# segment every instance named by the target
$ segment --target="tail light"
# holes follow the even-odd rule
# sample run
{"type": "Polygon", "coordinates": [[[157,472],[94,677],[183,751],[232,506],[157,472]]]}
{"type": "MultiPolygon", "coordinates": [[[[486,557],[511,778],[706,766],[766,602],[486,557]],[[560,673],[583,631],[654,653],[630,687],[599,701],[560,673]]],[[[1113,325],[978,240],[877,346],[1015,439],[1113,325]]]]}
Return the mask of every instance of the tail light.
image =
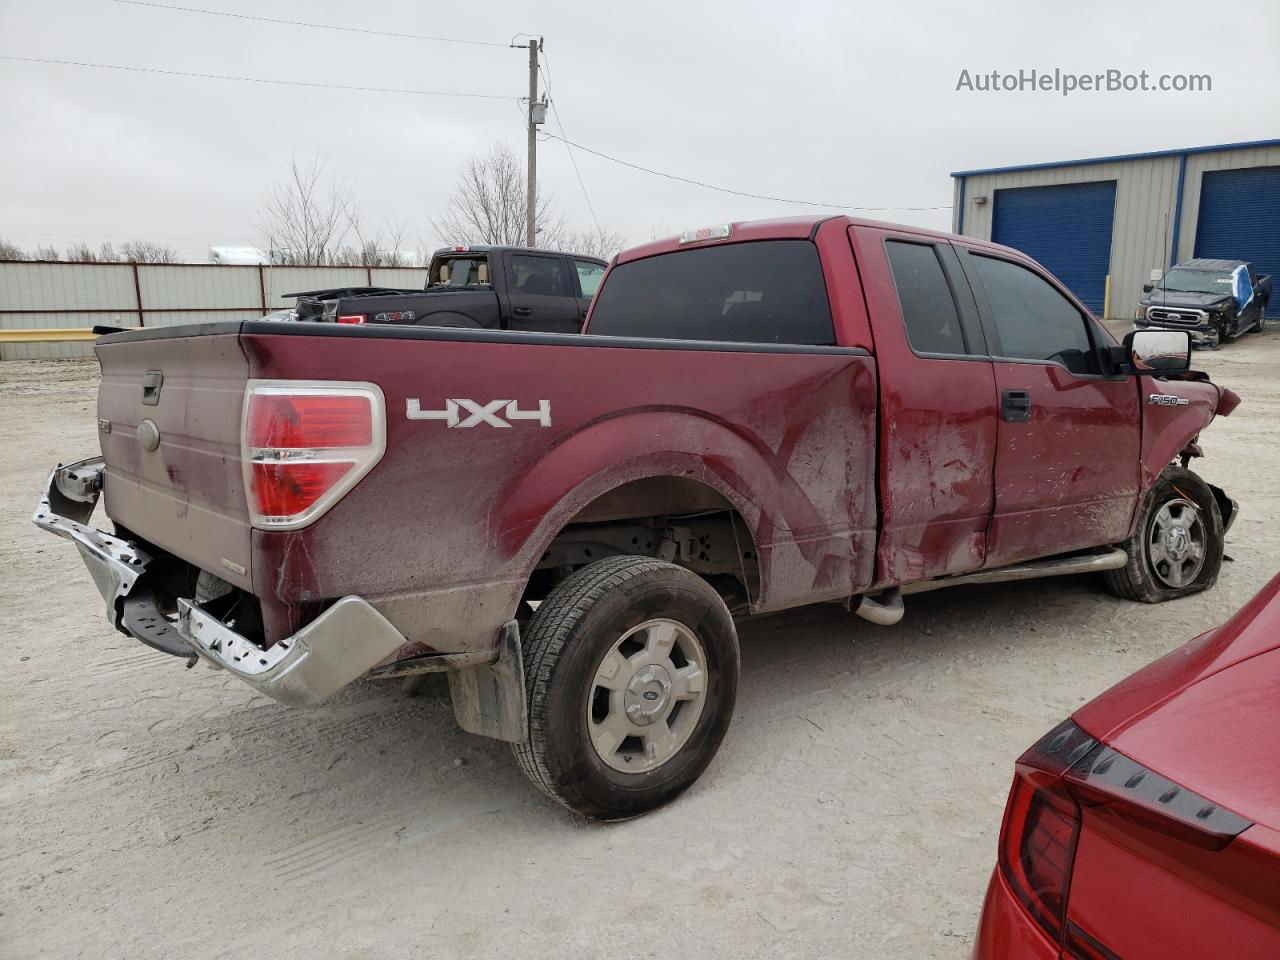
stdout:
{"type": "Polygon", "coordinates": [[[246,489],[252,525],[261,529],[294,529],[308,525],[331,507],[371,470],[385,451],[385,405],[380,388],[370,383],[308,383],[289,381],[250,381],[246,394],[242,439],[246,489]]]}
{"type": "Polygon", "coordinates": [[[350,314],[346,315],[337,315],[336,322],[340,324],[365,324],[367,321],[367,314],[350,314]]]}
{"type": "Polygon", "coordinates": [[[1067,919],[1067,905],[1083,811],[1136,827],[1148,833],[1209,850],[1221,850],[1253,822],[1156,773],[1091,737],[1068,719],[1031,747],[1018,761],[1000,839],[999,868],[1014,895],[1047,936],[1060,946],[1063,957],[1081,960],[1114,960],[1115,955],[1100,941],[1067,919]]]}
{"type": "Polygon", "coordinates": [[[1035,744],[1019,759],[1002,829],[999,852],[1000,868],[1012,892],[1047,935],[1059,944],[1062,940],[1068,894],[1081,818],[1080,808],[1067,789],[1061,775],[1097,746],[1097,742],[1067,720],[1035,744]]]}

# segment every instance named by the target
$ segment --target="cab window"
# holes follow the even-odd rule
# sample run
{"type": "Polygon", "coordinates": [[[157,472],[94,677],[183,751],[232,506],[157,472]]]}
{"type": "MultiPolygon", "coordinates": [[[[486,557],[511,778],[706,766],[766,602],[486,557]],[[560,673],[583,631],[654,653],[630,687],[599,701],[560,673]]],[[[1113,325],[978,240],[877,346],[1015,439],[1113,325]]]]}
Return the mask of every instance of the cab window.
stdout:
{"type": "Polygon", "coordinates": [[[952,292],[934,245],[891,240],[885,243],[910,345],[916,353],[961,355],[969,352],[952,292]]]}
{"type": "Polygon", "coordinates": [[[516,254],[511,257],[511,265],[515,289],[521,293],[528,295],[565,296],[560,262],[557,258],[516,254]]]}
{"type": "Polygon", "coordinates": [[[580,286],[582,298],[590,298],[594,296],[605,273],[605,267],[600,264],[588,261],[576,260],[574,262],[580,286]]]}

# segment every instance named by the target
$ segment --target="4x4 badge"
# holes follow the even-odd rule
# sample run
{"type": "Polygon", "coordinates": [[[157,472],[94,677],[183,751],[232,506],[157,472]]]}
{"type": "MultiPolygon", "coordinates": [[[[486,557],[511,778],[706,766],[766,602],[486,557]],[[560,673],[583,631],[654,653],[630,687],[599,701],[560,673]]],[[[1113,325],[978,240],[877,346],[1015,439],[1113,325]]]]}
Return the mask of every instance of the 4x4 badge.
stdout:
{"type": "Polygon", "coordinates": [[[535,409],[521,409],[518,401],[501,399],[484,403],[462,398],[446,400],[444,408],[437,410],[422,410],[418,398],[408,398],[406,402],[406,417],[411,420],[441,420],[446,422],[449,428],[469,428],[484,424],[499,428],[510,428],[514,424],[507,421],[535,421],[542,427],[551,427],[550,400],[539,400],[535,409]]]}

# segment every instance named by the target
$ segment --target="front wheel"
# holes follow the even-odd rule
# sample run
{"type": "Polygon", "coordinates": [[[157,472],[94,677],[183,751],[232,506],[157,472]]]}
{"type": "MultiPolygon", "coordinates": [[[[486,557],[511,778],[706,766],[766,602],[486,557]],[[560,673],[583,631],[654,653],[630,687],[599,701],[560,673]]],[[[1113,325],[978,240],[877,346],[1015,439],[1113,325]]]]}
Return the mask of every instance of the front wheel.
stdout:
{"type": "Polygon", "coordinates": [[[529,740],[513,746],[516,759],[526,774],[543,792],[577,813],[596,819],[620,819],[640,815],[675,798],[696,780],[714,757],[731,721],[739,672],[739,651],[734,623],[722,599],[704,580],[685,569],[652,558],[623,556],[603,559],[581,569],[559,584],[538,608],[523,646],[529,716],[529,740]]]}
{"type": "Polygon", "coordinates": [[[1207,484],[1193,471],[1171,465],[1164,470],[1144,500],[1135,534],[1121,545],[1130,558],[1124,567],[1106,574],[1108,589],[1117,596],[1139,602],[1156,603],[1208,589],[1215,583],[1221,567],[1225,543],[1222,517],[1217,502],[1207,484]]]}

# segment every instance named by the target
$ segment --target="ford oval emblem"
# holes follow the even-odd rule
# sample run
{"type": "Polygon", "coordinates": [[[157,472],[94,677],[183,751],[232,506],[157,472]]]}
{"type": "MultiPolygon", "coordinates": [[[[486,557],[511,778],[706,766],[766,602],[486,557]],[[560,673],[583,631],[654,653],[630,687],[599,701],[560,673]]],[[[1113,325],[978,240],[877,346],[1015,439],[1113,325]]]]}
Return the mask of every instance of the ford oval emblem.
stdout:
{"type": "Polygon", "coordinates": [[[160,432],[153,420],[146,418],[139,423],[137,429],[137,438],[143,449],[150,452],[158,449],[160,442],[160,432]]]}

